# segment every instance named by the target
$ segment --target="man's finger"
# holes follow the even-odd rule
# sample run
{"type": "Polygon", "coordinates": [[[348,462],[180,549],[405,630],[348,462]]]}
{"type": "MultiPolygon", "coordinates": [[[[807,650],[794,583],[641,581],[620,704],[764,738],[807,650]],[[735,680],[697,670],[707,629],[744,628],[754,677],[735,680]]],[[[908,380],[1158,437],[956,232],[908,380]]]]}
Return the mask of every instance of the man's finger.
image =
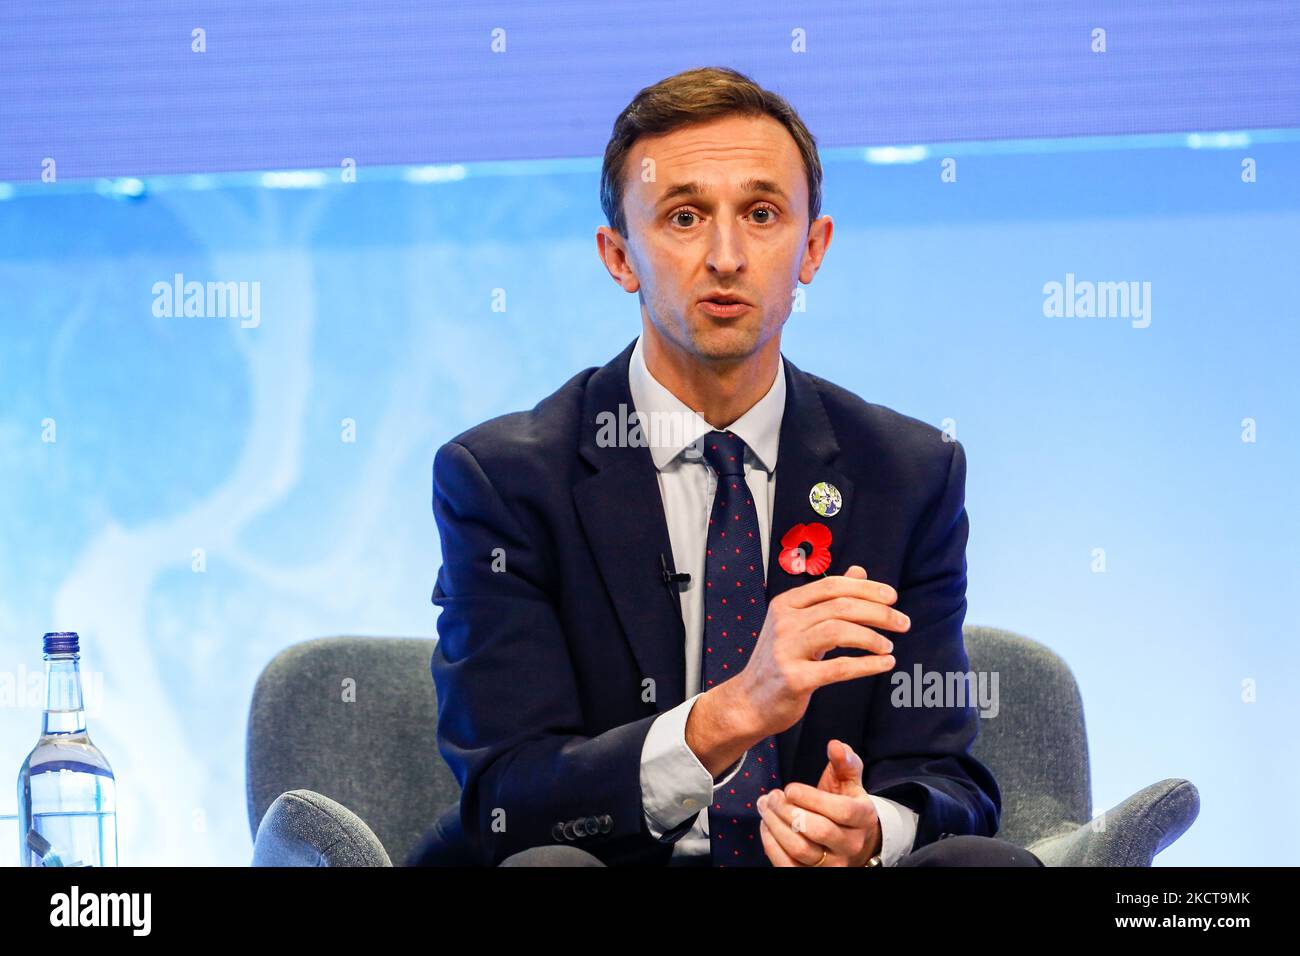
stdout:
{"type": "Polygon", "coordinates": [[[874,807],[869,799],[864,803],[862,798],[865,793],[856,795],[839,794],[800,783],[792,783],[783,788],[787,801],[790,805],[815,813],[836,825],[846,828],[865,828],[871,825],[874,807]]]}
{"type": "Polygon", "coordinates": [[[764,821],[779,845],[798,865],[813,866],[821,859],[823,850],[829,851],[841,832],[839,828],[818,814],[788,805],[782,806],[776,798],[777,792],[770,792],[756,804],[764,821]]]}
{"type": "Polygon", "coordinates": [[[800,663],[799,667],[813,667],[811,685],[816,688],[832,684],[880,674],[890,670],[897,664],[896,658],[892,655],[867,654],[853,656],[845,655],[826,660],[818,659],[800,663]]]}
{"type": "Polygon", "coordinates": [[[865,578],[851,577],[844,575],[834,575],[824,577],[785,592],[791,607],[807,607],[825,600],[841,596],[856,597],[880,603],[893,604],[898,598],[896,590],[887,584],[871,581],[865,578]]]}
{"type": "Polygon", "coordinates": [[[863,762],[848,744],[840,740],[832,739],[828,744],[828,757],[835,770],[837,776],[842,783],[853,783],[861,788],[862,782],[863,762]]]}
{"type": "Polygon", "coordinates": [[[792,649],[800,660],[822,660],[827,652],[838,647],[858,648],[874,654],[891,654],[895,646],[891,637],[864,625],[838,620],[826,620],[810,626],[797,637],[798,642],[792,649]]]}
{"type": "Polygon", "coordinates": [[[881,601],[857,596],[837,596],[799,610],[802,618],[810,624],[829,619],[836,619],[859,624],[877,626],[898,631],[906,631],[910,626],[910,619],[902,612],[881,601]]]}
{"type": "Polygon", "coordinates": [[[760,821],[760,835],[768,858],[774,866],[790,867],[799,866],[780,845],[768,827],[765,821],[760,821]]]}

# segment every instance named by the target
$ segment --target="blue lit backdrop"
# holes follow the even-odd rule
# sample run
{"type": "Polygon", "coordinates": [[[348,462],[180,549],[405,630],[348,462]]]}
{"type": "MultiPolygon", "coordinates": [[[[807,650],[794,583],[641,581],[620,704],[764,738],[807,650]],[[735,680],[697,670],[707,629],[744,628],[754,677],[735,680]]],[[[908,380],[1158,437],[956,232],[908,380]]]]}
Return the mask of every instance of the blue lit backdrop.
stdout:
{"type": "MultiPolygon", "coordinates": [[[[1097,812],[1164,776],[1191,778],[1203,794],[1200,820],[1158,863],[1294,864],[1300,842],[1265,811],[1298,791],[1292,737],[1300,721],[1293,607],[1300,557],[1297,513],[1295,236],[1300,235],[1300,160],[1294,69],[1279,68],[1275,50],[1296,35],[1289,19],[1215,40],[1208,62],[1189,59],[1196,32],[1173,8],[1214,18],[1213,5],[1169,5],[1140,19],[1111,4],[1129,48],[1146,43],[1174,86],[1157,98],[1135,63],[1097,89],[1105,109],[1080,113],[1090,88],[1073,62],[980,71],[978,49],[951,63],[932,53],[895,87],[879,79],[844,99],[833,94],[856,60],[783,70],[742,47],[750,29],[674,51],[672,20],[604,25],[603,46],[585,37],[572,74],[547,64],[559,29],[505,4],[428,21],[444,54],[462,33],[474,38],[458,59],[422,58],[399,26],[415,15],[386,3],[356,36],[350,20],[310,21],[312,36],[355,39],[358,58],[406,55],[429,72],[330,72],[294,43],[274,76],[303,100],[269,99],[297,118],[279,138],[238,98],[261,82],[253,65],[288,18],[244,29],[242,54],[198,83],[185,60],[122,59],[106,92],[87,71],[49,78],[47,109],[37,109],[40,70],[71,55],[51,41],[4,31],[0,204],[0,673],[38,670],[43,631],[80,630],[92,694],[91,731],[119,774],[122,862],[247,864],[251,851],[243,785],[244,720],[254,679],[283,646],[320,634],[435,635],[430,593],[440,557],[429,505],[431,456],[441,441],[489,416],[531,406],[581,368],[606,362],[638,332],[637,302],[614,287],[595,256],[598,155],[615,114],[638,87],[693,64],[727,62],[790,95],[826,146],[826,211],[837,223],[830,254],[783,339],[790,359],[873,400],[936,424],[952,419],[969,455],[970,621],[1013,628],[1051,645],[1072,665],[1085,697],[1097,812]],[[1151,321],[1044,317],[1042,286],[1070,274],[1082,280],[1151,282],[1151,321]],[[260,321],[155,316],[153,286],[184,278],[260,283],[260,321]],[[522,56],[482,89],[486,36],[500,18],[522,56]],[[932,97],[977,75],[991,85],[977,115],[932,97]],[[183,109],[206,96],[223,97],[235,125],[219,150],[205,111],[183,109]],[[572,124],[518,131],[523,94],[572,124]],[[1227,71],[1217,99],[1193,95],[1202,63],[1227,71]],[[390,87],[409,98],[376,120],[377,96],[390,87]],[[310,122],[328,114],[354,126],[339,139],[310,122]],[[61,158],[59,183],[37,183],[44,155],[61,158]],[[338,157],[360,155],[357,183],[341,184],[338,157]],[[622,52],[643,29],[658,38],[629,62],[622,52]],[[353,90],[328,108],[315,78],[353,90]],[[416,123],[426,91],[445,126],[416,123]],[[957,159],[958,182],[939,181],[943,158],[957,159]],[[594,98],[547,98],[584,87],[587,66],[594,98]],[[492,289],[508,290],[507,312],[491,311],[492,289]],[[1245,679],[1258,681],[1258,702],[1241,702],[1245,679]],[[1258,441],[1241,441],[1245,418],[1257,421],[1258,441]],[[250,170],[324,169],[276,178],[250,170]],[[1241,181],[1245,158],[1255,160],[1258,182],[1241,181]],[[861,124],[869,105],[885,132],[861,124]]],[[[0,814],[14,812],[12,778],[39,731],[39,703],[0,708],[0,814]]],[[[901,34],[924,46],[939,28],[887,4],[865,24],[832,8],[806,23],[891,36],[881,55],[898,61],[901,34]]],[[[193,14],[100,26],[127,44],[229,19],[202,3],[193,14]]],[[[984,5],[1011,37],[1074,35],[1090,27],[1045,13],[1018,25],[1013,4],[984,5]]],[[[87,45],[85,24],[64,39],[87,45]]]]}

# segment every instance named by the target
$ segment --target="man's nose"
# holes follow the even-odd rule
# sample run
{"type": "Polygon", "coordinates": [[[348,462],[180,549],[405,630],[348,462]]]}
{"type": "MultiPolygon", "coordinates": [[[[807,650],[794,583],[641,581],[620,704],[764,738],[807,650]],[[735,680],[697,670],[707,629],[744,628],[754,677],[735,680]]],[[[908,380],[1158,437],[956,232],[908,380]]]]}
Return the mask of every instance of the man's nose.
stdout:
{"type": "Polygon", "coordinates": [[[742,230],[734,222],[724,222],[719,220],[713,223],[709,251],[709,266],[719,272],[733,272],[742,269],[745,264],[744,238],[742,230]]]}

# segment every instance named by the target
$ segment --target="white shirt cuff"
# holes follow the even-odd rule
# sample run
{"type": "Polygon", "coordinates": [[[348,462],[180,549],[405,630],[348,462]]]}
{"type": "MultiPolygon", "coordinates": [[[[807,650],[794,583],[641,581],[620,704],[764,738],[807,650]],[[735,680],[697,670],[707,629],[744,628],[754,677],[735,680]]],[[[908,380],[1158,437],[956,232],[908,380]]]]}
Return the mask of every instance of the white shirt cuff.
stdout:
{"type": "Polygon", "coordinates": [[[643,744],[640,768],[640,778],[643,808],[648,829],[656,839],[661,839],[664,833],[695,817],[709,805],[714,790],[728,782],[743,764],[747,751],[716,782],[685,741],[685,730],[691,710],[701,694],[696,695],[660,715],[651,725],[643,744]]]}
{"type": "Polygon", "coordinates": [[[882,834],[882,846],[880,852],[882,866],[893,866],[904,855],[912,851],[917,828],[918,814],[906,806],[887,798],[868,794],[875,805],[880,822],[882,834]]]}

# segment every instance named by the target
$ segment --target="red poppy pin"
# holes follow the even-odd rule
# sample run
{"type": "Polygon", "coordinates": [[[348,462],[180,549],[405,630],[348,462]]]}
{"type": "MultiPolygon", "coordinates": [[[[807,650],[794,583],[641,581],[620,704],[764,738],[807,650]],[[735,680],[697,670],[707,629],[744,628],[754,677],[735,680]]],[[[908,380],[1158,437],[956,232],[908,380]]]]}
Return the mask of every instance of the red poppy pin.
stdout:
{"type": "Polygon", "coordinates": [[[790,574],[824,575],[832,560],[829,548],[832,538],[830,530],[821,523],[814,522],[805,524],[796,524],[783,535],[780,542],[781,548],[778,559],[780,567],[790,574]]]}

